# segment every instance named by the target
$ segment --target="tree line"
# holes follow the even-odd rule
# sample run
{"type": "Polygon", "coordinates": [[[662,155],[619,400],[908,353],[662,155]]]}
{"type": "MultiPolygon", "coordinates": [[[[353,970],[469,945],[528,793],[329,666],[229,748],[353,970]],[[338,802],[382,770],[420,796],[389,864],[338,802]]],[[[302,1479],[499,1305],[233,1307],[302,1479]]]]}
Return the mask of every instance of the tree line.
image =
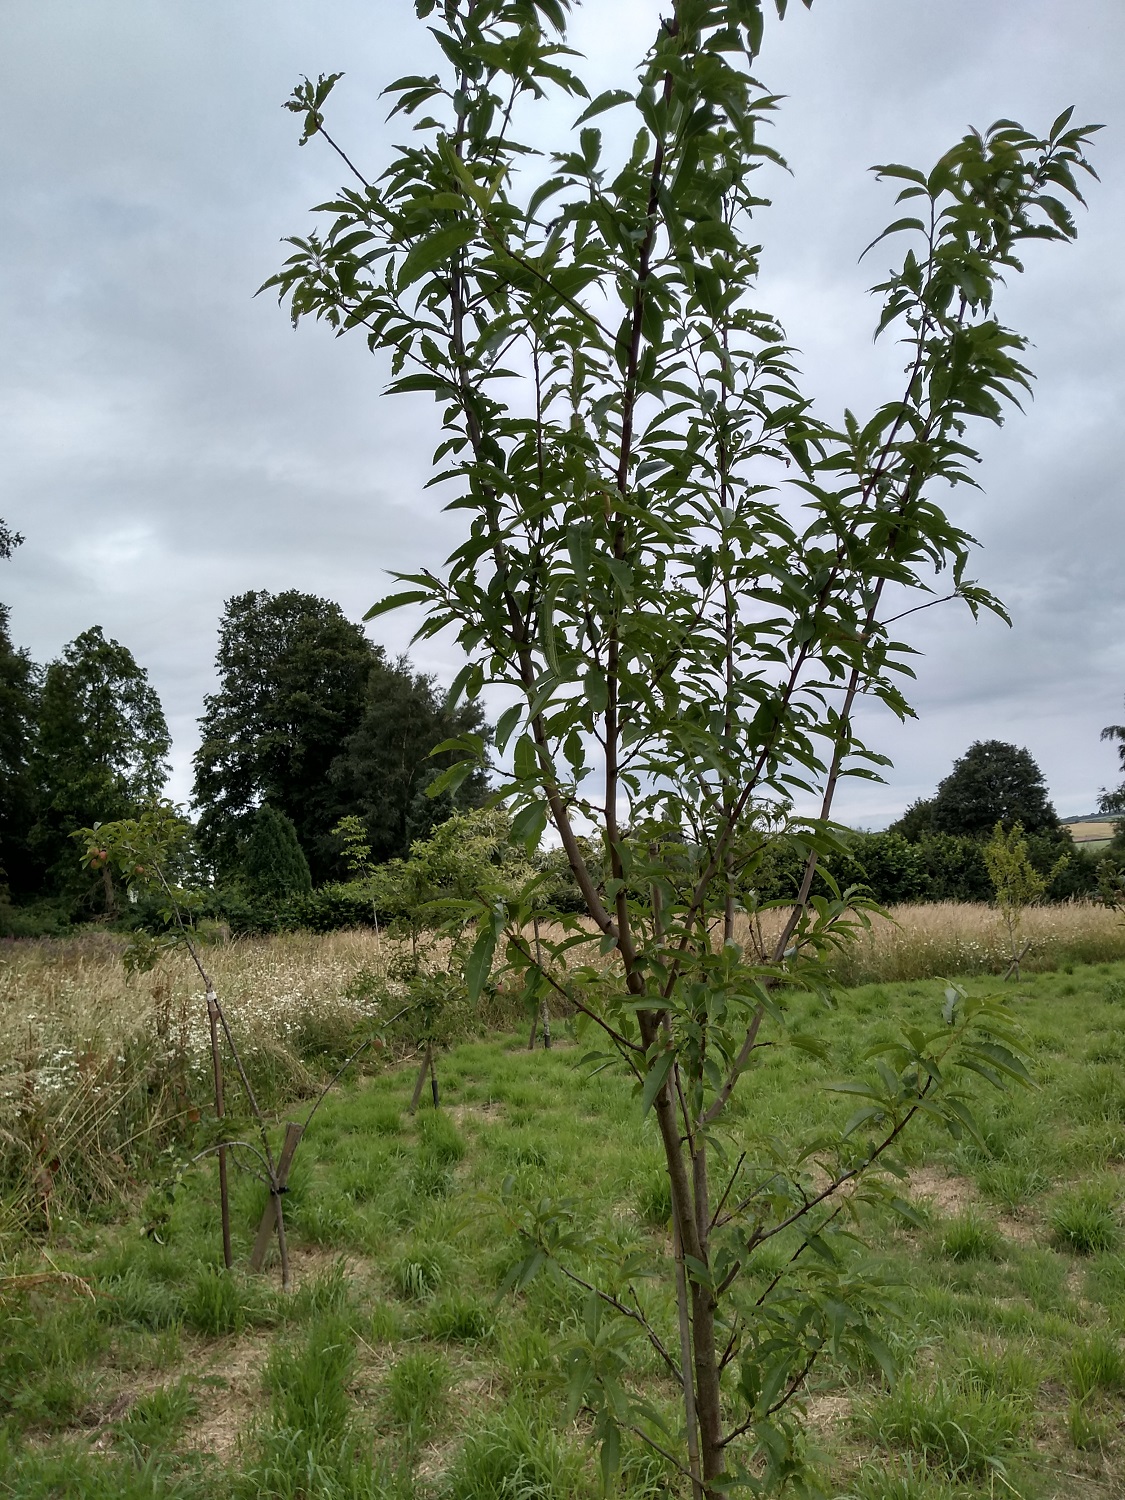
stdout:
{"type": "MultiPolygon", "coordinates": [[[[465,734],[490,735],[478,703],[452,704],[433,677],[417,672],[405,657],[393,659],[333,602],[301,591],[256,590],[229,599],[219,625],[216,691],[205,698],[194,765],[195,857],[214,915],[253,930],[305,925],[326,929],[379,919],[371,898],[370,872],[402,860],[450,816],[484,804],[489,781],[483,767],[432,798],[430,784],[448,768],[455,753],[434,748],[465,734]]],[[[159,696],[130,650],[95,626],[81,633],[46,667],[11,642],[8,608],[0,604],[0,882],[8,931],[52,931],[79,921],[122,916],[108,872],[81,868],[73,838],[78,829],[137,815],[165,792],[171,740],[159,696]]],[[[984,848],[996,825],[1022,827],[1032,864],[1048,880],[1047,900],[1096,893],[1099,858],[1075,848],[1050,801],[1043,774],[1028,750],[993,740],[973,743],[930,797],[917,800],[885,832],[848,832],[819,866],[818,887],[862,887],[880,902],[988,901],[994,893],[984,848]]],[[[800,859],[780,841],[757,874],[759,899],[787,899],[801,883],[800,859]]],[[[579,890],[546,851],[541,858],[546,903],[557,910],[579,909],[579,890]]],[[[1125,782],[1100,797],[1104,812],[1125,812],[1125,782]]],[[[401,903],[395,878],[376,883],[392,916],[401,903]]],[[[1109,726],[1103,736],[1116,740],[1125,771],[1125,728],[1109,726]]],[[[1125,863],[1125,841],[1119,834],[1107,855],[1116,866],[1125,863]]],[[[5,531],[7,553],[22,539],[5,531]]]]}
{"type": "MultiPolygon", "coordinates": [[[[197,851],[209,886],[234,898],[261,889],[264,872],[288,849],[288,885],[296,891],[349,875],[341,838],[332,831],[344,818],[356,820],[375,864],[398,858],[452,813],[481,803],[488,787],[484,770],[431,799],[426,787],[448,765],[448,755],[430,755],[442,741],[487,730],[479,705],[452,706],[434,678],[415,670],[407,658],[392,659],[331,601],[294,590],[275,593],[258,589],[228,600],[219,628],[218,689],[205,699],[193,791],[197,851]]],[[[80,828],[134,816],[164,793],[171,740],[159,696],[130,650],[94,625],[65,646],[58,659],[42,667],[11,640],[8,609],[0,605],[0,867],[8,901],[8,924],[24,931],[113,915],[117,896],[106,880],[81,868],[73,836],[80,828]]]]}

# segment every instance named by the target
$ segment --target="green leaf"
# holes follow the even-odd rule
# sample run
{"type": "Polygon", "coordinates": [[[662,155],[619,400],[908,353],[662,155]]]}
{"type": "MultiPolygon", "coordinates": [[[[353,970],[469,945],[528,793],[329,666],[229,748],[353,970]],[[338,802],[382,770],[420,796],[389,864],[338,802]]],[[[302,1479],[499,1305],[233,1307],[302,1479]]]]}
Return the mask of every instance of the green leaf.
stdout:
{"type": "Polygon", "coordinates": [[[425,601],[431,597],[428,591],[416,590],[411,590],[388,596],[371,607],[363,616],[364,621],[370,620],[390,611],[401,607],[407,604],[425,601]]]}
{"type": "Polygon", "coordinates": [[[520,722],[523,712],[523,704],[515,704],[505,710],[498,718],[494,735],[494,740],[497,751],[501,753],[505,750],[513,732],[520,722]]]}
{"type": "Polygon", "coordinates": [[[642,1116],[646,1115],[653,1104],[657,1094],[663,1085],[675,1059],[675,1055],[670,1049],[661,1053],[646,1075],[641,1096],[642,1116]]]}
{"type": "Polygon", "coordinates": [[[522,843],[530,856],[537,847],[548,820],[548,807],[544,801],[535,801],[522,808],[512,821],[511,836],[514,842],[522,843]]]}
{"type": "Polygon", "coordinates": [[[575,122],[575,126],[581,125],[588,120],[607,111],[633,101],[633,95],[624,89],[610,89],[597,96],[579,116],[575,122]]]}
{"type": "Polygon", "coordinates": [[[444,262],[449,260],[457,251],[470,243],[478,232],[474,220],[462,219],[450,224],[445,225],[412,247],[404,259],[399,269],[397,286],[400,293],[444,262]]]}
{"type": "Polygon", "coordinates": [[[481,930],[467,961],[465,977],[470,1001],[476,1003],[490,975],[493,958],[497,942],[497,931],[494,923],[490,920],[481,930]]]}
{"type": "Polygon", "coordinates": [[[431,799],[437,797],[447,790],[457,790],[478,765],[475,760],[462,760],[444,770],[425,786],[425,795],[431,799]]]}

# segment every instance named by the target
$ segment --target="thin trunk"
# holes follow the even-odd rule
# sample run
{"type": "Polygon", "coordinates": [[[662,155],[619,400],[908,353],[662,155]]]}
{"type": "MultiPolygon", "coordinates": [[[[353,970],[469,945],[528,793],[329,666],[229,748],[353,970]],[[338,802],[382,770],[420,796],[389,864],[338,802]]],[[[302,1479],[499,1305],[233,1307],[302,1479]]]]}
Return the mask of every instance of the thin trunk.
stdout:
{"type": "MultiPolygon", "coordinates": [[[[720,1372],[715,1332],[716,1301],[710,1288],[693,1282],[691,1287],[696,1399],[704,1475],[709,1495],[717,1495],[711,1484],[725,1469],[722,1426],[720,1372]]],[[[697,1133],[693,1142],[692,1177],[699,1259],[709,1266],[709,1246],[710,1218],[707,1149],[705,1138],[697,1133]]]]}
{"type": "MultiPolygon", "coordinates": [[[[222,1063],[218,1034],[219,1017],[217,999],[213,991],[208,989],[207,1001],[213,1068],[216,1118],[221,1122],[225,1115],[222,1063]]],[[[233,1266],[226,1145],[220,1145],[217,1153],[218,1163],[224,1264],[228,1270],[233,1266]]]]}
{"type": "Polygon", "coordinates": [[[682,1239],[673,1207],[674,1251],[683,1397],[686,1423],[686,1439],[692,1483],[692,1500],[704,1500],[701,1475],[698,1422],[695,1400],[690,1310],[682,1239]]]}
{"type": "Polygon", "coordinates": [[[429,1050],[429,1067],[431,1086],[432,1099],[435,1110],[439,1108],[440,1104],[439,1093],[439,1087],[436,1072],[436,1066],[434,1053],[432,1047],[429,1050]]]}

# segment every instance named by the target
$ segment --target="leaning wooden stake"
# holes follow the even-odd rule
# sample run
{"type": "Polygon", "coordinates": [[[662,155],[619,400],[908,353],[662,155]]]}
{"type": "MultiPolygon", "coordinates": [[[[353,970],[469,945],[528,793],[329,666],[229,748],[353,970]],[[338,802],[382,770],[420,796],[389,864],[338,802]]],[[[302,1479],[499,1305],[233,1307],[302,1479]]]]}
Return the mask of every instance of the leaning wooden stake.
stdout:
{"type": "Polygon", "coordinates": [[[275,1226],[278,1226],[279,1240],[284,1234],[284,1219],[280,1212],[280,1196],[287,1188],[288,1177],[295,1152],[304,1131],[304,1125],[289,1121],[275,1173],[276,1188],[271,1184],[270,1194],[260,1222],[250,1258],[250,1268],[255,1271],[261,1270],[275,1226]]]}
{"type": "Polygon", "coordinates": [[[427,1074],[430,1070],[431,1062],[432,1044],[428,1042],[425,1049],[409,1108],[409,1112],[412,1116],[417,1109],[427,1074]]]}
{"type": "MultiPolygon", "coordinates": [[[[213,1067],[216,1117],[221,1121],[225,1115],[222,1063],[218,1032],[219,1026],[219,1008],[216,995],[212,987],[208,985],[206,996],[209,1024],[213,1067]]],[[[224,1265],[229,1270],[233,1267],[228,1176],[227,1147],[221,1144],[218,1149],[218,1165],[224,1265]]]]}

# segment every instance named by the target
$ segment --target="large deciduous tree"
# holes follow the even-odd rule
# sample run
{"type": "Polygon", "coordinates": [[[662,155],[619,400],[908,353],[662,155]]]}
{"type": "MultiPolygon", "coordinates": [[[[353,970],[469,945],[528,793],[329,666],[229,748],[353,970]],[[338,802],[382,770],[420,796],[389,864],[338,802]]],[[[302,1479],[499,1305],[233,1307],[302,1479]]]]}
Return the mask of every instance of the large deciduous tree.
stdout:
{"type": "Polygon", "coordinates": [[[9,559],[14,549],[21,545],[24,539],[22,535],[11,529],[0,517],[0,559],[9,559]]]}
{"type": "MultiPolygon", "coordinates": [[[[482,732],[484,719],[476,703],[450,710],[432,678],[414,672],[405,658],[392,662],[333,602],[293,590],[278,594],[258,590],[229,600],[221,623],[218,655],[219,691],[205,700],[201,745],[196,755],[194,800],[200,811],[200,844],[224,875],[236,872],[254,808],[265,801],[292,821],[316,882],[343,873],[339,844],[330,831],[342,816],[362,817],[375,860],[405,855],[411,840],[428,830],[411,824],[411,810],[420,787],[449,764],[449,756],[429,758],[438,743],[465,732],[482,732]]],[[[480,800],[485,778],[478,772],[444,813],[480,800]]]]}
{"type": "Polygon", "coordinates": [[[381,654],[359,627],[347,619],[336,603],[294,590],[273,594],[262,589],[229,599],[220,626],[217,659],[219,690],[205,699],[200,748],[196,754],[193,800],[200,811],[200,845],[224,875],[235,872],[241,844],[256,806],[266,801],[292,821],[315,878],[324,878],[335,854],[329,832],[338,815],[328,772],[345,741],[362,722],[370,670],[381,654]]]}
{"type": "Polygon", "coordinates": [[[1056,832],[1060,826],[1039,766],[1027,749],[995,740],[974,742],[942,781],[929,805],[929,826],[935,832],[984,838],[991,835],[997,823],[1010,830],[1018,821],[1029,835],[1056,832]]]}
{"type": "Polygon", "coordinates": [[[413,672],[405,658],[393,663],[376,662],[371,669],[362,719],[331,768],[331,782],[342,816],[352,814],[362,818],[374,862],[405,856],[414,840],[427,837],[444,818],[479,804],[487,793],[487,779],[479,767],[459,788],[433,799],[425,796],[425,787],[449,766],[452,752],[431,756],[436,745],[466,733],[481,734],[485,716],[476,702],[451,707],[431,677],[413,672]]]}
{"type": "MultiPolygon", "coordinates": [[[[1087,136],[1064,113],[1041,139],[1008,121],[965,136],[928,172],[893,164],[879,169],[908,203],[889,232],[909,234],[911,246],[881,280],[878,328],[901,337],[906,371],[897,397],[869,415],[822,421],[799,389],[783,331],[755,299],[763,126],[777,102],[751,77],[764,26],[759,0],[670,0],[634,87],[587,100],[565,48],[566,0],[418,0],[441,48],[433,71],[392,84],[393,113],[415,117],[411,142],[371,169],[348,143],[349,185],[323,206],[325,229],[301,238],[275,283],[294,313],[363,332],[391,368],[393,391],[433,392],[445,427],[436,459],[470,525],[445,570],[408,575],[394,600],[424,603],[431,634],[452,627],[471,659],[461,682],[472,698],[493,682],[517,699],[496,726],[518,837],[532,841],[552,821],[589,918],[565,941],[527,942],[537,891],[490,903],[466,975],[478,991],[501,944],[533,1001],[550,987],[564,992],[603,1057],[634,1076],[641,1111],[654,1113],[670,1187],[675,1255],[599,1251],[569,1206],[546,1199],[510,1207],[527,1247],[518,1280],[549,1264],[588,1288],[586,1318],[564,1348],[572,1396],[587,1409],[608,1472],[630,1425],[672,1453],[699,1497],[780,1487],[800,1469],[791,1405],[818,1362],[890,1357],[876,1332],[881,1295],[840,1230],[878,1190],[873,1172],[920,1109],[958,1133],[971,1125],[959,1067],[1019,1076],[1002,1019],[953,990],[936,1025],[888,1045],[875,1071],[849,1083],[851,1118],[795,1142],[747,1139],[729,1110],[737,1089],[769,1086],[756,1067],[765,1046],[817,1051],[817,1036],[795,1025],[797,990],[824,988],[823,956],[855,917],[845,897],[809,897],[819,858],[838,841],[831,810],[839,779],[881,762],[858,738],[853,709],[864,693],[905,714],[899,620],[939,571],[952,575],[942,589],[977,607],[994,603],[966,577],[971,539],[934,499],[971,475],[970,419],[1000,420],[1004,403],[1028,383],[1023,339],[996,320],[993,294],[1027,240],[1072,238],[1068,207],[1087,136]],[[652,1425],[653,1412],[624,1375],[629,1337],[645,1338],[683,1394],[683,1440],[652,1425]],[[552,92],[585,103],[579,125],[546,165],[516,134],[531,102],[552,92]],[[780,839],[801,856],[798,898],[777,915],[756,898],[756,874],[780,839]],[[608,868],[592,870],[578,831],[598,827],[608,868]],[[819,815],[797,819],[784,808],[814,788],[819,815]],[[595,118],[624,109],[607,148],[595,118]]],[[[331,77],[294,92],[306,139],[324,131],[331,77]]],[[[468,735],[451,785],[485,749],[468,735]]]]}
{"type": "Polygon", "coordinates": [[[40,700],[38,728],[32,762],[38,797],[37,820],[29,840],[59,889],[74,888],[78,863],[70,835],[86,825],[136,816],[143,807],[158,798],[167,778],[170,737],[159,697],[131,652],[96,626],[80,634],[46,670],[40,700]]]}

